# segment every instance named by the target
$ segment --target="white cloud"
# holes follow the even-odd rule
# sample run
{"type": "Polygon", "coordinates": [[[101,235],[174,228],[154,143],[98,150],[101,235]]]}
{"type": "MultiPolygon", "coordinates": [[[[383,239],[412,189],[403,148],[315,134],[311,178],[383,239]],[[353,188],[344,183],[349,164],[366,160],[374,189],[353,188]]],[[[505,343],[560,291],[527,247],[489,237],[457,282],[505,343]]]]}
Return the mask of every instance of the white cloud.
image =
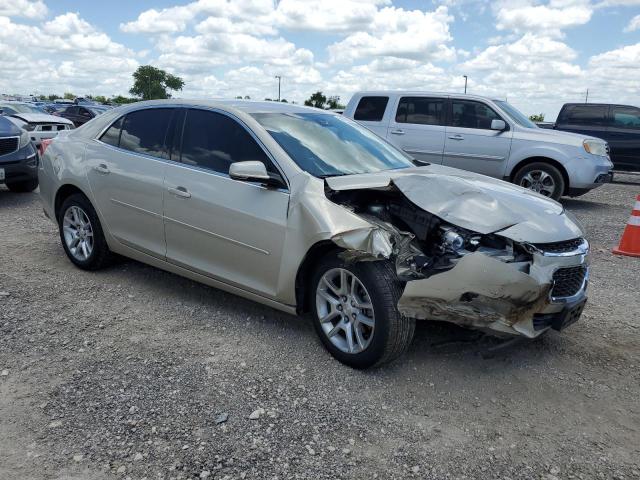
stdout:
{"type": "Polygon", "coordinates": [[[32,19],[37,19],[45,17],[48,12],[48,10],[45,4],[42,0],[0,0],[0,16],[14,17],[12,16],[20,17],[24,17],[32,19]]]}
{"type": "Polygon", "coordinates": [[[509,30],[519,33],[529,32],[557,36],[561,36],[564,29],[588,23],[593,13],[593,7],[588,0],[552,0],[547,4],[539,4],[532,0],[504,0],[495,4],[494,9],[497,21],[496,28],[500,30],[509,30]]]}
{"type": "Polygon", "coordinates": [[[346,38],[327,47],[333,62],[348,62],[369,57],[384,57],[388,56],[411,59],[420,59],[424,61],[437,60],[452,60],[455,56],[455,50],[448,45],[452,39],[449,29],[449,25],[453,20],[446,7],[441,6],[434,11],[406,10],[393,7],[385,7],[377,12],[372,22],[366,29],[349,34],[346,38]]]}
{"type": "Polygon", "coordinates": [[[633,31],[640,30],[640,14],[635,16],[629,21],[629,22],[627,26],[625,27],[624,32],[628,33],[633,31]]]}
{"type": "Polygon", "coordinates": [[[370,23],[374,21],[379,6],[390,5],[391,0],[325,0],[321,1],[322,8],[318,8],[319,2],[315,0],[281,0],[273,14],[273,18],[279,27],[295,30],[331,32],[351,32],[355,30],[366,29],[370,23]]]}

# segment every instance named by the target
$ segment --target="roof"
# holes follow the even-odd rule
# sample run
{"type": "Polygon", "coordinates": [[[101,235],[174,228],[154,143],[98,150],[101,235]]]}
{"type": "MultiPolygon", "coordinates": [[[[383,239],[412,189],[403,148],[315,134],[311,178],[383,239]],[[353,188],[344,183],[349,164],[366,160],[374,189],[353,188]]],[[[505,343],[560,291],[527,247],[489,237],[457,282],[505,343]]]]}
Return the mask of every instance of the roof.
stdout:
{"type": "Polygon", "coordinates": [[[462,98],[479,99],[494,101],[492,98],[474,94],[455,92],[446,92],[411,90],[379,90],[375,91],[360,91],[355,93],[354,96],[383,96],[394,95],[413,96],[411,95],[420,96],[433,96],[462,98]]]}
{"type": "Polygon", "coordinates": [[[218,107],[226,109],[235,109],[248,114],[261,113],[318,113],[323,112],[327,114],[335,114],[332,112],[312,107],[301,106],[295,104],[273,101],[260,101],[242,100],[236,99],[232,100],[216,99],[180,99],[172,98],[164,100],[151,100],[138,102],[126,105],[129,107],[135,107],[170,105],[201,106],[214,108],[218,107]]]}

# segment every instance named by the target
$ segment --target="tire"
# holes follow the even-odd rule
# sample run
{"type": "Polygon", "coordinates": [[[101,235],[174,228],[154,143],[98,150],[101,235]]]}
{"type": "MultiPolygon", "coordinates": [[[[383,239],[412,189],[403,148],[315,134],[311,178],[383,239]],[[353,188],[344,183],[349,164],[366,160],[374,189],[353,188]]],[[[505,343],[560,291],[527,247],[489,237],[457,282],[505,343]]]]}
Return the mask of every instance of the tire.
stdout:
{"type": "MultiPolygon", "coordinates": [[[[106,242],[100,222],[96,213],[89,200],[83,194],[73,194],[64,200],[58,212],[58,220],[60,239],[66,254],[71,261],[78,267],[82,269],[91,271],[100,269],[108,265],[112,259],[112,255],[106,242]],[[65,223],[65,219],[69,220],[73,218],[74,210],[81,217],[84,224],[89,224],[91,235],[89,236],[86,229],[83,234],[84,239],[91,238],[91,248],[88,255],[83,255],[88,251],[84,251],[78,246],[73,247],[73,242],[68,242],[65,233],[69,236],[75,227],[76,232],[80,230],[73,224],[65,223]]],[[[75,245],[81,245],[80,242],[75,245]]]]}
{"type": "Polygon", "coordinates": [[[31,192],[38,187],[38,178],[33,180],[22,181],[20,182],[6,183],[7,188],[12,192],[17,193],[26,193],[31,192]]]}
{"type": "MultiPolygon", "coordinates": [[[[403,292],[404,284],[397,279],[394,265],[387,261],[378,261],[354,263],[347,263],[334,254],[322,259],[315,270],[311,280],[311,303],[314,327],[326,349],[339,361],[353,368],[362,369],[381,365],[393,361],[404,353],[410,345],[415,331],[415,321],[400,314],[397,308],[397,303],[403,292]],[[325,283],[324,279],[341,276],[342,271],[346,271],[345,275],[351,274],[360,284],[355,288],[361,293],[356,293],[357,305],[369,305],[373,308],[353,309],[346,300],[335,305],[334,300],[327,300],[327,292],[331,298],[336,297],[335,291],[325,283]],[[350,352],[345,350],[348,346],[347,331],[339,327],[348,325],[344,317],[353,316],[356,310],[367,313],[358,313],[351,324],[352,340],[351,344],[355,348],[350,352]],[[373,317],[373,328],[359,320],[371,321],[373,317]],[[328,318],[334,315],[332,319],[322,322],[320,318],[328,318]],[[342,307],[340,312],[333,310],[332,304],[336,309],[342,307]],[[328,336],[338,328],[338,333],[328,336]]],[[[334,288],[340,283],[330,280],[334,288]]]]}
{"type": "Polygon", "coordinates": [[[558,200],[563,194],[565,190],[565,183],[564,178],[560,171],[554,166],[545,162],[534,162],[523,167],[517,172],[513,178],[513,183],[523,187],[537,192],[554,200],[558,200]],[[549,192],[549,186],[553,184],[553,191],[549,192]]]}

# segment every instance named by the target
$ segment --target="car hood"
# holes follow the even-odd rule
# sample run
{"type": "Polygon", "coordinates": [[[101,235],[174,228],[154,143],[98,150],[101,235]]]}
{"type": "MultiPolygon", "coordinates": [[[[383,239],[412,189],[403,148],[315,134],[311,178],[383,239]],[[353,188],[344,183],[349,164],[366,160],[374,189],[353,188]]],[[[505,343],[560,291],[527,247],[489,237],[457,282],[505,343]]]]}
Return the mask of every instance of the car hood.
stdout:
{"type": "Polygon", "coordinates": [[[17,125],[11,121],[10,117],[0,116],[0,137],[14,136],[18,136],[22,133],[22,129],[17,125]]]}
{"type": "Polygon", "coordinates": [[[28,123],[57,123],[72,124],[72,122],[65,118],[58,116],[51,115],[43,113],[17,113],[12,115],[12,116],[23,120],[28,123]]]}
{"type": "Polygon", "coordinates": [[[496,233],[518,242],[543,243],[567,240],[583,236],[582,228],[566,215],[561,204],[533,192],[503,181],[482,175],[438,165],[328,178],[324,180],[334,191],[385,188],[394,186],[413,204],[451,224],[483,234],[496,233]]]}

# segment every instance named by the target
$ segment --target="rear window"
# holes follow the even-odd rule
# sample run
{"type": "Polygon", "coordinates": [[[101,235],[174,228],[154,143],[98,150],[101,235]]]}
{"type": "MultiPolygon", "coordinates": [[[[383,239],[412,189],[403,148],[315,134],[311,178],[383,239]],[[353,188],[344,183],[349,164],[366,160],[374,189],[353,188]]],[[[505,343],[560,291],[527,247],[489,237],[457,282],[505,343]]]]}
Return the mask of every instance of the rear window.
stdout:
{"type": "Polygon", "coordinates": [[[603,126],[606,125],[607,117],[607,106],[585,105],[578,105],[570,108],[563,119],[564,123],[579,125],[599,125],[603,126]]]}
{"type": "Polygon", "coordinates": [[[367,96],[361,98],[356,109],[354,116],[354,120],[367,121],[381,121],[383,117],[389,98],[385,96],[367,96]]]}
{"type": "Polygon", "coordinates": [[[633,107],[613,107],[613,126],[619,128],[627,128],[640,129],[640,109],[633,107]]]}
{"type": "Polygon", "coordinates": [[[429,125],[444,125],[444,100],[437,98],[415,97],[401,97],[396,114],[396,123],[403,123],[429,125]]]}
{"type": "Polygon", "coordinates": [[[122,129],[119,147],[134,152],[163,158],[167,156],[165,149],[165,137],[173,110],[168,108],[155,108],[131,112],[126,115],[122,129]]]}
{"type": "Polygon", "coordinates": [[[119,146],[120,137],[120,133],[123,121],[123,117],[121,117],[109,127],[100,138],[101,141],[109,145],[117,147],[119,146]]]}

